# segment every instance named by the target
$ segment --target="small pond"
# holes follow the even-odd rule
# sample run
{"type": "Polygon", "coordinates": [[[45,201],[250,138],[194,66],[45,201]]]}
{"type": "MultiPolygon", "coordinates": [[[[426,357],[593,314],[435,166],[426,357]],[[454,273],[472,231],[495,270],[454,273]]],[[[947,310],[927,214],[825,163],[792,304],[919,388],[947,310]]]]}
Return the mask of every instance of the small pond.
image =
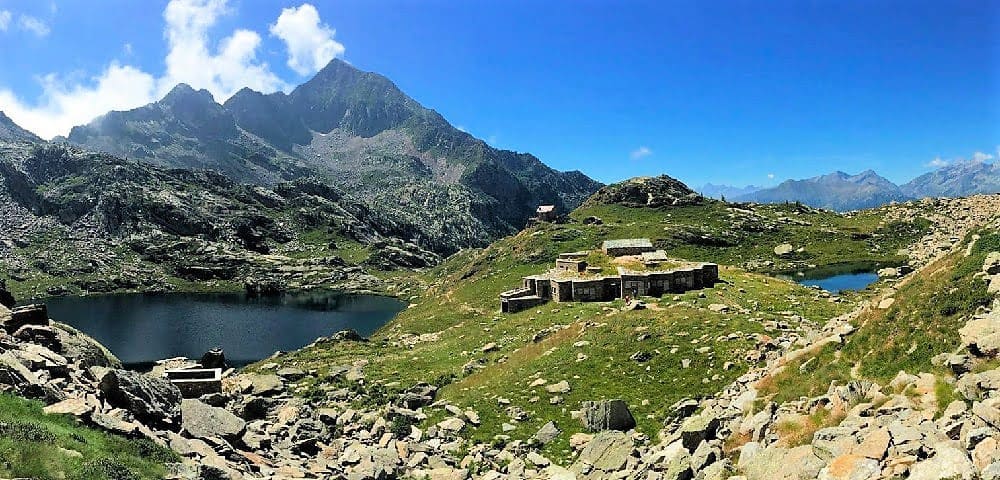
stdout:
{"type": "Polygon", "coordinates": [[[45,300],[51,318],[72,325],[96,339],[107,347],[127,365],[133,367],[145,366],[156,360],[179,356],[198,358],[212,347],[222,347],[230,364],[240,366],[268,357],[278,350],[286,351],[301,348],[321,336],[327,336],[344,329],[354,329],[365,337],[392,319],[406,306],[395,298],[370,295],[356,295],[325,292],[308,292],[269,297],[252,297],[241,294],[127,294],[75,297],[58,297],[45,300]]]}
{"type": "Polygon", "coordinates": [[[838,294],[843,291],[858,291],[863,290],[869,285],[878,280],[878,275],[873,272],[854,273],[840,274],[818,279],[797,279],[798,283],[808,286],[817,286],[833,294],[838,294]]]}
{"type": "Polygon", "coordinates": [[[816,286],[837,295],[844,291],[858,291],[863,290],[878,280],[877,269],[882,267],[877,264],[869,262],[837,264],[819,268],[779,276],[794,281],[806,286],[816,286]]]}

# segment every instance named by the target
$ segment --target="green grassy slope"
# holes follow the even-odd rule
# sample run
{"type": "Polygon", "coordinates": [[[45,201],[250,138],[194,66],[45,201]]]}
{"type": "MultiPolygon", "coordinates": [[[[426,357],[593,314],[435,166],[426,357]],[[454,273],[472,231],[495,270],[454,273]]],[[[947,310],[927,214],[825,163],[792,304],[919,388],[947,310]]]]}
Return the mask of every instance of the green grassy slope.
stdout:
{"type": "MultiPolygon", "coordinates": [[[[510,407],[521,408],[531,416],[507,434],[516,439],[529,439],[542,424],[553,419],[566,433],[547,452],[556,459],[568,454],[567,438],[582,427],[570,416],[583,400],[623,397],[629,404],[642,432],[655,435],[666,416],[668,407],[680,398],[712,394],[750,367],[743,355],[777,327],[796,328],[802,319],[818,325],[852,308],[851,301],[837,303],[794,283],[724,265],[720,275],[725,282],[707,290],[648,300],[650,309],[622,312],[620,302],[552,304],[511,315],[499,315],[497,294],[520,284],[520,277],[546,270],[559,253],[597,248],[603,239],[647,236],[673,256],[687,260],[715,261],[725,265],[751,265],[760,270],[780,270],[793,264],[774,255],[772,247],[784,241],[805,249],[796,262],[820,266],[849,261],[898,263],[897,250],[911,243],[927,226],[922,222],[889,228],[879,224],[881,213],[874,211],[847,217],[828,212],[794,213],[795,205],[757,206],[755,218],[739,224],[747,230],[733,229],[734,213],[719,201],[704,205],[656,209],[600,205],[583,207],[572,214],[570,224],[540,224],[482,250],[461,252],[430,272],[412,279],[412,284],[398,293],[411,297],[413,305],[366,343],[345,343],[293,352],[281,360],[321,370],[318,379],[333,365],[344,365],[364,357],[370,393],[382,398],[422,381],[445,385],[438,397],[478,412],[483,423],[465,434],[483,441],[501,433],[510,407]],[[557,404],[542,386],[530,387],[537,378],[552,384],[564,380],[572,387],[557,404]],[[705,308],[715,302],[733,307],[729,313],[716,313],[705,308]],[[590,216],[600,217],[603,223],[595,226],[581,221],[590,216]],[[633,353],[649,354],[647,362],[631,360],[633,353]],[[487,343],[497,343],[497,350],[482,352],[487,343]],[[709,239],[726,239],[724,245],[709,239]]],[[[428,423],[444,417],[439,412],[428,423]]]]}
{"type": "Polygon", "coordinates": [[[146,440],[130,440],[85,427],[69,417],[43,414],[41,404],[8,395],[0,395],[0,477],[7,478],[94,480],[131,480],[163,478],[166,472],[163,464],[178,460],[173,453],[146,440]]]}
{"type": "MultiPolygon", "coordinates": [[[[971,247],[969,257],[962,251],[954,252],[931,264],[899,288],[894,296],[895,302],[887,309],[869,308],[858,319],[859,330],[839,349],[832,345],[825,347],[803,372],[798,369],[808,358],[803,358],[790,363],[782,372],[762,383],[762,396],[771,396],[779,402],[825,393],[832,380],[844,383],[852,379],[852,368],[856,375],[886,384],[902,369],[911,374],[930,372],[948,376],[948,372],[932,365],[931,358],[938,354],[955,351],[960,345],[959,330],[972,313],[992,300],[987,293],[985,283],[974,275],[981,270],[987,252],[1000,250],[1000,232],[985,230],[979,232],[981,238],[971,247]]],[[[971,235],[962,242],[965,247],[971,240],[971,235]]]]}

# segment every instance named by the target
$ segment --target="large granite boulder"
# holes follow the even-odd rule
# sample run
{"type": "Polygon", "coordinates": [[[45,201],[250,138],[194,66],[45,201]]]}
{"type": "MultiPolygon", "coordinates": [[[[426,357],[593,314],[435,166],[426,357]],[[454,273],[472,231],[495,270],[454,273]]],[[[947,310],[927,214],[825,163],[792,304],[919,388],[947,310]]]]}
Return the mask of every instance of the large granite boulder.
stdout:
{"type": "Polygon", "coordinates": [[[914,464],[910,470],[909,480],[950,480],[954,479],[969,480],[977,477],[975,467],[965,452],[945,442],[941,442],[933,446],[935,454],[929,458],[914,464]]]}
{"type": "Polygon", "coordinates": [[[623,400],[617,399],[612,400],[592,401],[583,402],[581,419],[586,430],[593,432],[608,430],[628,431],[636,426],[636,422],[627,405],[623,400]]]}
{"type": "Polygon", "coordinates": [[[82,368],[87,369],[91,367],[122,368],[122,364],[119,359],[101,344],[92,338],[72,327],[58,322],[52,322],[52,327],[56,333],[62,346],[61,354],[70,360],[78,363],[82,368]]]}
{"type": "Polygon", "coordinates": [[[19,328],[11,335],[16,339],[22,342],[28,343],[32,343],[43,346],[52,351],[58,353],[62,352],[62,344],[57,334],[53,328],[49,326],[31,325],[30,323],[19,328]]]}
{"type": "Polygon", "coordinates": [[[604,431],[596,434],[592,440],[584,447],[575,463],[571,466],[570,470],[577,474],[579,478],[602,478],[606,474],[613,472],[622,472],[634,450],[633,440],[625,433],[617,431],[604,431]]]}
{"type": "Polygon", "coordinates": [[[993,357],[1000,354],[1000,310],[995,310],[985,315],[978,316],[968,322],[959,331],[962,342],[973,354],[986,357],[993,357]]]}
{"type": "Polygon", "coordinates": [[[181,408],[182,396],[180,390],[166,379],[154,377],[127,370],[114,369],[107,372],[100,381],[99,388],[107,402],[113,406],[127,410],[138,420],[146,424],[168,428],[177,428],[181,419],[181,408]]]}
{"type": "Polygon", "coordinates": [[[709,412],[705,412],[688,418],[682,425],[679,432],[683,445],[689,452],[694,452],[701,442],[714,439],[720,424],[720,419],[709,412]]]}
{"type": "Polygon", "coordinates": [[[741,448],[738,464],[739,471],[749,480],[809,480],[818,478],[821,469],[825,466],[825,462],[815,455],[810,445],[804,445],[789,449],[775,446],[763,448],[755,442],[750,442],[741,448]]]}
{"type": "Polygon", "coordinates": [[[182,427],[185,432],[195,438],[219,437],[232,442],[241,436],[246,426],[246,422],[232,413],[225,409],[211,406],[199,400],[191,399],[186,399],[181,402],[182,427]]]}
{"type": "Polygon", "coordinates": [[[2,327],[7,333],[12,334],[22,327],[26,325],[49,326],[49,321],[45,304],[34,304],[15,308],[11,311],[9,317],[5,318],[2,327]]]}
{"type": "Polygon", "coordinates": [[[38,377],[9,352],[0,353],[0,391],[10,391],[25,396],[34,396],[30,394],[37,390],[41,383],[38,377]]]}

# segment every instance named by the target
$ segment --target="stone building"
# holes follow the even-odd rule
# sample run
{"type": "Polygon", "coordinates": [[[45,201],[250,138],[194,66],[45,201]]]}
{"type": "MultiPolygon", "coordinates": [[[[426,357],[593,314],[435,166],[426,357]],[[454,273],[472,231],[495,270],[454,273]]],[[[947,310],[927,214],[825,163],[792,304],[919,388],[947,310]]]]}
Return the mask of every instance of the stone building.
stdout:
{"type": "Polygon", "coordinates": [[[557,268],[546,274],[523,277],[521,287],[500,294],[501,311],[505,313],[513,313],[531,308],[545,303],[550,300],[557,302],[574,302],[611,301],[618,298],[645,296],[657,297],[669,293],[679,293],[713,286],[719,279],[718,265],[713,263],[700,263],[680,268],[658,271],[633,271],[619,266],[617,276],[588,276],[566,275],[566,270],[557,268]]]}
{"type": "Polygon", "coordinates": [[[632,255],[641,255],[648,252],[654,252],[654,248],[650,240],[645,238],[640,238],[636,239],[627,239],[607,240],[602,243],[602,251],[607,255],[613,257],[632,255]]]}
{"type": "Polygon", "coordinates": [[[539,205],[536,210],[536,216],[537,220],[542,221],[550,222],[555,221],[558,217],[556,210],[554,205],[539,205]]]}

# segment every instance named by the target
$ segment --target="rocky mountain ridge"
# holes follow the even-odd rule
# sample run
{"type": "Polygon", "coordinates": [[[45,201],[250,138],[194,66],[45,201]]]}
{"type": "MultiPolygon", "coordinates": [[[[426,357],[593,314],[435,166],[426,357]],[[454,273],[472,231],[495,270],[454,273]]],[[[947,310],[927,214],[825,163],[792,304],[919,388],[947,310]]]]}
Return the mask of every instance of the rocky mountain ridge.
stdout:
{"type": "Polygon", "coordinates": [[[973,194],[986,194],[1000,192],[1000,164],[972,160],[968,161],[957,161],[933,171],[920,176],[900,186],[903,193],[915,198],[926,197],[948,197],[965,196],[973,194]]]}
{"type": "Polygon", "coordinates": [[[29,144],[0,144],[0,226],[5,233],[0,239],[0,267],[15,283],[42,289],[34,294],[91,293],[124,290],[161,290],[174,288],[180,282],[215,282],[225,289],[240,289],[244,283],[266,283],[273,289],[300,288],[322,284],[362,290],[377,289],[378,281],[365,270],[426,267],[439,262],[440,257],[400,238],[412,238],[417,227],[400,223],[347,198],[340,191],[309,177],[265,187],[241,184],[213,171],[169,170],[111,156],[61,146],[29,144]]]}
{"type": "Polygon", "coordinates": [[[19,126],[0,110],[0,141],[9,142],[39,142],[42,140],[34,134],[26,130],[19,126]]]}
{"type": "Polygon", "coordinates": [[[712,186],[711,192],[730,191],[726,195],[728,200],[768,203],[785,202],[800,202],[813,207],[845,211],[876,207],[890,203],[929,197],[960,197],[978,194],[1000,193],[1000,168],[995,164],[979,161],[957,161],[922,175],[902,185],[897,185],[869,169],[854,176],[840,171],[803,180],[787,180],[772,188],[757,188],[750,192],[739,193],[734,187],[712,186]]]}
{"type": "Polygon", "coordinates": [[[336,58],[311,79],[286,95],[281,92],[265,95],[245,88],[220,105],[207,93],[180,84],[159,102],[125,112],[111,112],[83,126],[75,127],[65,140],[74,144],[170,168],[204,168],[216,170],[238,181],[266,184],[312,175],[343,190],[350,197],[418,228],[413,240],[424,247],[446,255],[466,246],[483,246],[501,236],[519,231],[541,203],[554,205],[563,212],[570,211],[601,186],[579,172],[557,172],[532,155],[496,149],[451,125],[438,113],[419,104],[382,75],[361,71],[336,58]]]}
{"type": "Polygon", "coordinates": [[[731,200],[770,203],[797,201],[813,207],[833,209],[839,211],[856,210],[908,199],[896,185],[871,170],[867,170],[856,175],[851,175],[840,171],[803,180],[788,180],[775,187],[756,191],[748,194],[736,196],[731,200]]]}

